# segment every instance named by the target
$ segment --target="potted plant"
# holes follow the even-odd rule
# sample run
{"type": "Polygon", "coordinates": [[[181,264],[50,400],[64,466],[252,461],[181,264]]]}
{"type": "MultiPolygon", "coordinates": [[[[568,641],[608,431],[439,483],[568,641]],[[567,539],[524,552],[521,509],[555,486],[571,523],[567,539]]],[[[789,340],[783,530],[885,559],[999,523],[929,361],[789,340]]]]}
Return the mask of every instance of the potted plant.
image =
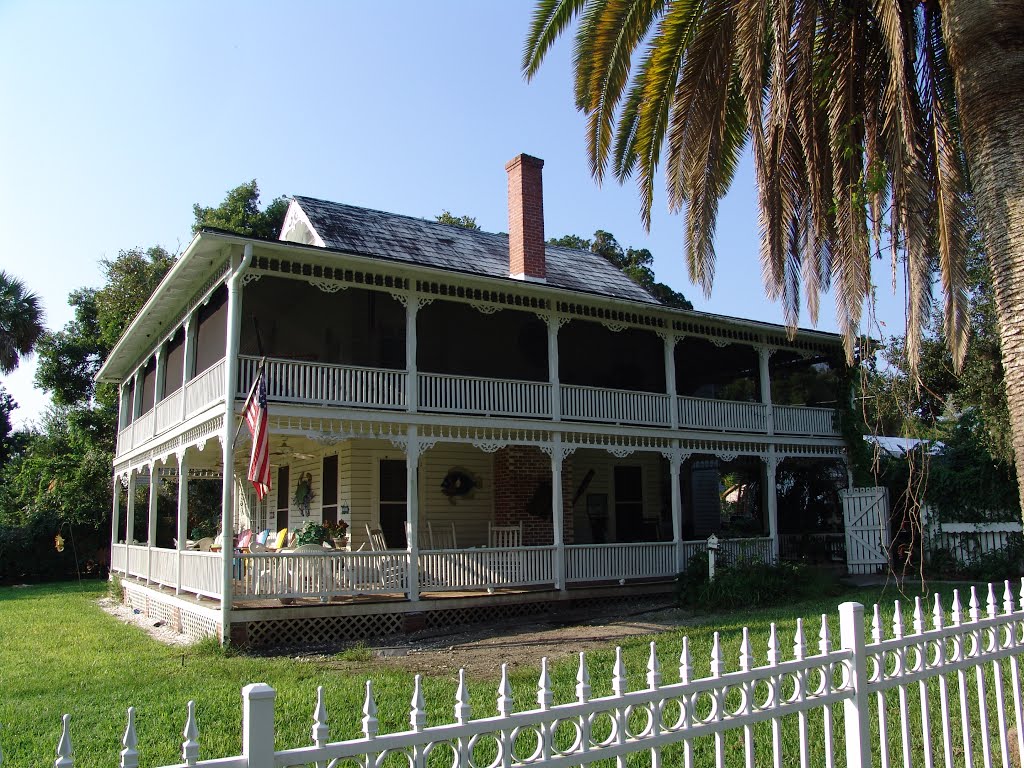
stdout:
{"type": "Polygon", "coordinates": [[[344,549],[347,545],[347,534],[348,524],[343,520],[336,522],[326,521],[323,526],[329,538],[335,549],[344,549]]]}
{"type": "Polygon", "coordinates": [[[296,542],[297,546],[313,544],[322,544],[329,541],[330,538],[324,525],[313,521],[308,521],[298,530],[296,542]]]}

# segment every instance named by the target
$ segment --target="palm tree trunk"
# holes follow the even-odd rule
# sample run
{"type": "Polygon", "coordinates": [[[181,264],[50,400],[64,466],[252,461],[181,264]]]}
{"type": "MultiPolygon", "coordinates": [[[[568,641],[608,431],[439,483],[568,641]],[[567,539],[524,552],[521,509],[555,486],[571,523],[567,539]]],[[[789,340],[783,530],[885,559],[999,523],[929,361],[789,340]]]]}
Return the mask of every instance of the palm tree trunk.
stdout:
{"type": "Polygon", "coordinates": [[[1024,8],[1020,0],[940,0],[943,17],[943,33],[955,82],[960,111],[961,129],[982,237],[991,269],[1022,513],[1024,509],[1024,96],[1024,8]]]}

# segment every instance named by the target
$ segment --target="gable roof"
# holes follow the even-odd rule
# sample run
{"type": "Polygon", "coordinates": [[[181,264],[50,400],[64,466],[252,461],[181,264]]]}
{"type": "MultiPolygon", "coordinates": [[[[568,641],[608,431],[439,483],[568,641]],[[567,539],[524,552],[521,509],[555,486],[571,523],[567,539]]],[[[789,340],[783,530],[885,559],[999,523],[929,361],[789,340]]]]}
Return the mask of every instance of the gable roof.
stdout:
{"type": "MultiPolygon", "coordinates": [[[[300,196],[292,196],[325,247],[355,254],[416,264],[496,278],[513,279],[509,275],[509,235],[484,232],[417,218],[300,196]]],[[[602,257],[589,251],[546,245],[546,286],[659,305],[657,300],[625,274],[602,257]]]]}

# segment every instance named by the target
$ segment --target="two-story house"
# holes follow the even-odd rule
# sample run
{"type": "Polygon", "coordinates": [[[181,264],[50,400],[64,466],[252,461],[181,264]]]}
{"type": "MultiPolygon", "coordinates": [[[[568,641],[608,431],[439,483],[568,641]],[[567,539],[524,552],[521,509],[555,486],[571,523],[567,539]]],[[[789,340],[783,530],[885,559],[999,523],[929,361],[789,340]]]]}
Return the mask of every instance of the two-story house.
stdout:
{"type": "Polygon", "coordinates": [[[781,326],[665,307],[599,255],[545,244],[540,160],[522,154],[508,163],[509,235],[495,234],[303,197],[293,197],[278,242],[207,230],[199,232],[110,354],[98,377],[121,386],[121,413],[116,455],[111,563],[132,602],[191,634],[220,632],[254,645],[317,639],[328,640],[519,613],[588,600],[628,599],[665,588],[712,532],[724,537],[734,557],[778,558],[782,533],[806,524],[807,514],[780,512],[777,469],[782,461],[842,463],[846,453],[834,419],[842,352],[838,336],[806,330],[789,337],[781,326]],[[265,357],[273,490],[259,503],[246,477],[250,446],[239,412],[265,357]],[[347,522],[349,537],[329,551],[274,551],[238,538],[242,531],[293,530],[307,521],[347,522]],[[221,483],[221,551],[190,550],[188,479],[221,483]],[[166,479],[177,480],[177,522],[160,525],[156,489],[166,479]]]}

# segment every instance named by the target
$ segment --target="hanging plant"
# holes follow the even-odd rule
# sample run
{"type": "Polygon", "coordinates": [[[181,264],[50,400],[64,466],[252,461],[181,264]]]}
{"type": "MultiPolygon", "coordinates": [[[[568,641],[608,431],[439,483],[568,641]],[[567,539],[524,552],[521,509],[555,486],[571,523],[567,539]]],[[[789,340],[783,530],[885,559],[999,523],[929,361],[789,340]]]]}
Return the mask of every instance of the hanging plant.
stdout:
{"type": "Polygon", "coordinates": [[[293,501],[302,516],[307,518],[310,514],[310,508],[314,497],[314,493],[312,489],[312,476],[310,471],[300,475],[296,485],[293,501]]]}

